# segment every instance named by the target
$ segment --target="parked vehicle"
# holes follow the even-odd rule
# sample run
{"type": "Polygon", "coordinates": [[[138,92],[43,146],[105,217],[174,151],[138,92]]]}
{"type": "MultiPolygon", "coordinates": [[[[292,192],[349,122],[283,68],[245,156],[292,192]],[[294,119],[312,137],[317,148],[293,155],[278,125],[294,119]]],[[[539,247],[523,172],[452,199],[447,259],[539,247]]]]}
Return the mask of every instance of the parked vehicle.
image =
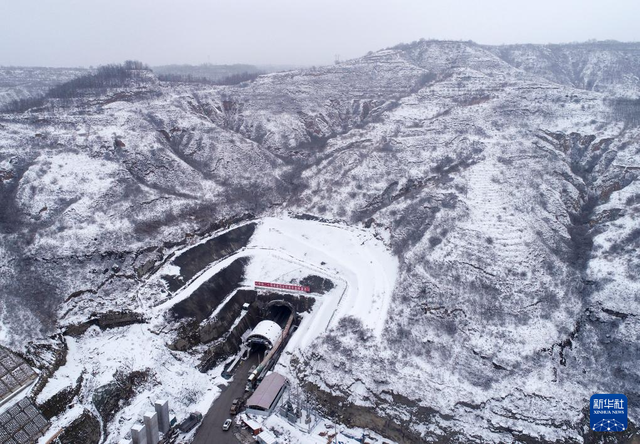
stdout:
{"type": "Polygon", "coordinates": [[[227,431],[231,428],[232,424],[232,420],[231,419],[227,419],[223,424],[222,429],[224,430],[222,431],[227,431]]]}
{"type": "Polygon", "coordinates": [[[179,424],[178,427],[181,432],[186,433],[193,429],[202,419],[202,414],[199,412],[193,412],[179,424]]]}
{"type": "Polygon", "coordinates": [[[230,414],[232,415],[236,415],[240,411],[242,404],[242,400],[241,398],[237,398],[233,400],[233,401],[230,408],[230,414]]]}

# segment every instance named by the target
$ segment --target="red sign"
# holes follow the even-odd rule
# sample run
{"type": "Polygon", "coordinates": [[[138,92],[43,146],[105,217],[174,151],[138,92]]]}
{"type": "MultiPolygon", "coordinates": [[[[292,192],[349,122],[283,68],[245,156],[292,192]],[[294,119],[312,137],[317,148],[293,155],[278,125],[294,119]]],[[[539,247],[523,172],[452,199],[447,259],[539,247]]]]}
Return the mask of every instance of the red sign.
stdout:
{"type": "Polygon", "coordinates": [[[265,287],[278,289],[296,291],[300,291],[310,293],[310,287],[306,286],[302,286],[287,284],[271,283],[267,282],[255,281],[255,287],[265,287]]]}

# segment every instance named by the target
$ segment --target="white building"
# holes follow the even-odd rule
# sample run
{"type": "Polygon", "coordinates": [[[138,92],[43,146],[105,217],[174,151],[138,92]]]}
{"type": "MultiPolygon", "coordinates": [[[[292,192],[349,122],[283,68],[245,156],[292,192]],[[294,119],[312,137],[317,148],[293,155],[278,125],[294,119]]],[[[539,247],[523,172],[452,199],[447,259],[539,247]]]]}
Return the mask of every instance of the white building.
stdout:
{"type": "Polygon", "coordinates": [[[277,444],[278,442],[276,438],[270,431],[265,430],[256,436],[258,442],[262,444],[277,444]]]}

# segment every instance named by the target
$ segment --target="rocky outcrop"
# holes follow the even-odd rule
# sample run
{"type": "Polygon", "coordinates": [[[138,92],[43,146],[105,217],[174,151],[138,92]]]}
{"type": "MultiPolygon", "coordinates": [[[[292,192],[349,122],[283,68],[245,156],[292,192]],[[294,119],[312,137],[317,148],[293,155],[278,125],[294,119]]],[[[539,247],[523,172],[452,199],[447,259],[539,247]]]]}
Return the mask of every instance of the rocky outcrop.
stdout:
{"type": "Polygon", "coordinates": [[[120,409],[127,405],[135,393],[136,388],[150,379],[152,374],[152,370],[148,369],[144,371],[132,371],[134,372],[119,371],[115,374],[113,382],[107,384],[96,389],[92,397],[93,404],[100,415],[103,424],[106,429],[109,422],[120,409]]]}
{"type": "Polygon", "coordinates": [[[59,415],[68,409],[73,402],[75,397],[79,394],[82,387],[83,379],[83,375],[81,375],[76,382],[75,386],[68,387],[64,388],[39,405],[39,407],[44,417],[49,420],[59,415]]]}
{"type": "Polygon", "coordinates": [[[207,319],[220,303],[231,293],[236,290],[244,277],[244,273],[248,258],[241,258],[235,260],[228,266],[221,270],[195,290],[190,296],[174,305],[168,314],[169,318],[180,322],[177,332],[177,339],[171,344],[171,348],[178,350],[187,350],[200,342],[201,336],[199,332],[200,324],[203,320],[207,319]]]}
{"type": "Polygon", "coordinates": [[[62,432],[53,442],[56,444],[75,444],[79,443],[88,444],[100,444],[102,436],[100,426],[100,422],[92,413],[85,409],[82,414],[69,425],[62,432]]]}
{"type": "Polygon", "coordinates": [[[113,310],[103,313],[95,313],[91,315],[90,319],[80,324],[70,325],[65,328],[65,335],[72,336],[79,336],[85,333],[88,328],[92,326],[97,326],[102,330],[120,327],[145,322],[145,318],[143,314],[127,310],[120,310],[118,311],[113,310]]]}
{"type": "Polygon", "coordinates": [[[180,268],[180,273],[175,276],[166,276],[169,288],[173,292],[189,281],[197,274],[210,264],[223,258],[237,251],[248,243],[255,230],[255,223],[247,223],[202,243],[190,249],[174,258],[171,262],[175,266],[180,268]]]}

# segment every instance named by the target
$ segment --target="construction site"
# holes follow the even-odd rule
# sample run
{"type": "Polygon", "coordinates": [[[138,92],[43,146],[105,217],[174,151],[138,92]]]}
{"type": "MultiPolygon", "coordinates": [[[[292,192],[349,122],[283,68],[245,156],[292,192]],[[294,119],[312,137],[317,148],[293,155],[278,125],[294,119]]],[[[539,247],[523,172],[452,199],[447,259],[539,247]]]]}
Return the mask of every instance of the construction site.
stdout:
{"type": "Polygon", "coordinates": [[[262,431],[262,427],[254,427],[257,423],[249,418],[256,416],[267,417],[273,413],[287,388],[288,382],[286,378],[273,370],[290,337],[294,334],[299,324],[301,317],[295,308],[307,310],[313,306],[314,300],[303,294],[310,292],[309,287],[288,285],[280,289],[290,293],[275,293],[271,290],[286,285],[258,281],[255,285],[255,299],[253,303],[243,302],[240,316],[248,318],[250,311],[254,313],[248,321],[250,325],[255,324],[251,330],[247,329],[240,337],[240,342],[229,344],[238,350],[224,363],[222,375],[231,381],[204,417],[203,422],[195,434],[194,443],[223,442],[241,442],[243,433],[252,435],[259,430],[255,436],[263,442],[273,442],[266,431],[262,431]],[[235,421],[229,430],[223,430],[221,426],[230,416],[241,414],[242,421],[235,421]]]}
{"type": "Polygon", "coordinates": [[[44,408],[52,426],[39,431],[41,444],[62,442],[75,436],[92,436],[88,441],[127,444],[247,443],[252,442],[291,444],[295,442],[323,443],[334,437],[344,443],[363,442],[362,431],[350,432],[317,414],[317,404],[302,388],[303,383],[292,370],[292,361],[301,359],[305,351],[313,349],[316,339],[338,327],[341,317],[361,316],[364,327],[374,331],[387,310],[392,279],[384,274],[396,266],[379,241],[369,233],[305,220],[269,218],[243,221],[181,246],[153,267],[139,285],[136,301],[142,304],[139,312],[116,310],[67,326],[60,336],[65,359],[52,374],[38,379],[39,390],[30,394],[37,407],[44,408]]]}

